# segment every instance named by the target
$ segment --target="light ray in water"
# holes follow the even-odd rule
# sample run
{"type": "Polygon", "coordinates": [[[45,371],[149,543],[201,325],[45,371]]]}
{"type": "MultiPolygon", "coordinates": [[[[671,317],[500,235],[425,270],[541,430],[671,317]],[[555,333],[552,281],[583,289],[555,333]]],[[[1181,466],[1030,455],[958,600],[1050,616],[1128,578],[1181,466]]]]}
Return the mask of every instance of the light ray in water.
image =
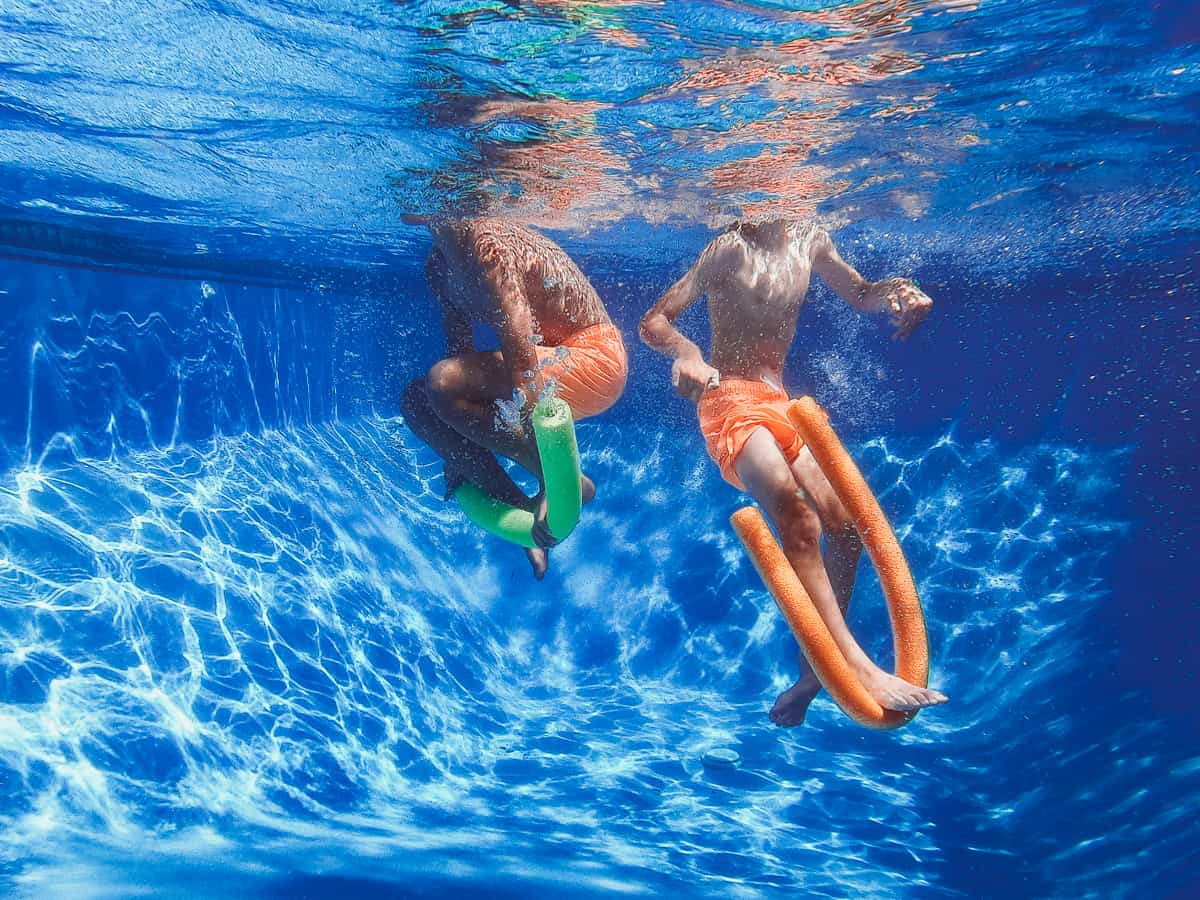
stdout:
{"type": "MultiPolygon", "coordinates": [[[[602,895],[626,890],[654,895],[683,884],[708,895],[766,896],[778,887],[831,896],[927,896],[947,858],[1021,831],[1044,851],[1044,873],[1070,875],[1058,896],[1104,896],[1112,872],[1088,859],[1089,843],[1060,848],[1038,821],[1047,802],[1077,803],[1077,829],[1121,847],[1183,833],[1184,798],[1199,779],[1195,761],[1156,743],[1154,727],[1079,735],[1064,686],[1106,660],[1085,656],[1084,624],[1105,594],[1103,567],[1125,533],[1112,502],[1124,455],[1049,444],[1008,453],[991,444],[872,440],[858,453],[904,541],[924,595],[934,653],[933,682],[953,698],[892,737],[858,733],[822,698],[801,730],[779,731],[765,721],[770,698],[794,677],[784,629],[724,521],[737,501],[694,456],[580,427],[586,467],[608,491],[555,557],[559,580],[529,583],[520,554],[473,531],[428,485],[438,469],[397,420],[366,421],[218,440],[203,450],[180,447],[23,472],[0,496],[0,666],[4,695],[0,771],[10,794],[2,849],[24,894],[34,897],[57,877],[99,897],[123,882],[99,853],[142,854],[166,873],[184,857],[255,880],[281,868],[317,875],[361,873],[365,859],[394,874],[452,856],[465,883],[498,875],[531,885],[567,881],[602,895]],[[1044,776],[1034,788],[1019,768],[994,769],[996,754],[1026,758],[1031,732],[1048,736],[1036,755],[1044,776]],[[1111,776],[1086,785],[1071,773],[1078,759],[1105,753],[1111,776]],[[743,760],[736,771],[705,768],[702,755],[715,746],[736,748],[743,760]],[[963,807],[956,822],[930,821],[930,811],[952,793],[963,807]],[[1132,790],[1151,766],[1162,773],[1158,791],[1132,790]]],[[[887,628],[876,583],[865,576],[854,611],[872,652],[888,656],[887,628]]]]}

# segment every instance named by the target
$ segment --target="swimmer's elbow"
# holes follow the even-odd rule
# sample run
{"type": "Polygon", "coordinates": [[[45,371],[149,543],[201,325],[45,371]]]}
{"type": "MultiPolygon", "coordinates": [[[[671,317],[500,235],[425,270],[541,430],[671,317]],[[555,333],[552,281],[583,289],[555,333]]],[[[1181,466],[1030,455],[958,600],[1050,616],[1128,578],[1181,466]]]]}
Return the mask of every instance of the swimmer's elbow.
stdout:
{"type": "Polygon", "coordinates": [[[643,344],[651,345],[652,341],[653,325],[653,319],[661,314],[654,312],[648,312],[639,319],[638,330],[638,335],[643,344]]]}
{"type": "Polygon", "coordinates": [[[663,330],[670,327],[670,321],[666,315],[656,310],[651,310],[640,319],[638,327],[638,334],[641,341],[649,347],[654,348],[660,343],[663,330]]]}

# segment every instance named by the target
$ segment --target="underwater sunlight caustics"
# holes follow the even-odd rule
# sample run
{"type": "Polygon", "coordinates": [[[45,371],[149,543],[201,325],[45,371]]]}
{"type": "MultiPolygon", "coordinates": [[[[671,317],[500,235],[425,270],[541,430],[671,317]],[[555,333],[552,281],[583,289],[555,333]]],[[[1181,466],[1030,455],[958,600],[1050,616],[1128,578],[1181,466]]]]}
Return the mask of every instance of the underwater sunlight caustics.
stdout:
{"type": "Polygon", "coordinates": [[[1200,540],[1195,401],[1200,373],[1200,31],[1194,3],[1039,0],[107,0],[7,0],[0,9],[0,716],[0,898],[556,898],[1025,898],[1171,900],[1200,896],[1200,720],[1195,715],[1200,616],[1191,564],[1200,540]]]}

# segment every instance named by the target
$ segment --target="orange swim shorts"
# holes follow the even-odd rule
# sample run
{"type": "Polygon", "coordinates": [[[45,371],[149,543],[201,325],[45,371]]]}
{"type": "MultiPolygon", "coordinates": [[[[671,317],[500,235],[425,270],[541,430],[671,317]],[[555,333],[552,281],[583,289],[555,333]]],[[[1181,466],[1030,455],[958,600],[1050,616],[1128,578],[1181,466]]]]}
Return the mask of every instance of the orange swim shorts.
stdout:
{"type": "Polygon", "coordinates": [[[730,379],[721,381],[718,386],[705,391],[697,405],[700,426],[709,455],[717,464],[725,480],[740,490],[746,490],[735,470],[736,460],[755,429],[763,426],[771,433],[789,463],[796,459],[805,444],[786,415],[791,400],[785,392],[760,381],[730,379]]]}
{"type": "Polygon", "coordinates": [[[627,355],[620,332],[613,324],[603,323],[583,329],[571,335],[559,346],[537,348],[542,377],[557,384],[556,395],[568,402],[576,421],[599,414],[613,405],[623,393],[627,375],[627,355]]]}

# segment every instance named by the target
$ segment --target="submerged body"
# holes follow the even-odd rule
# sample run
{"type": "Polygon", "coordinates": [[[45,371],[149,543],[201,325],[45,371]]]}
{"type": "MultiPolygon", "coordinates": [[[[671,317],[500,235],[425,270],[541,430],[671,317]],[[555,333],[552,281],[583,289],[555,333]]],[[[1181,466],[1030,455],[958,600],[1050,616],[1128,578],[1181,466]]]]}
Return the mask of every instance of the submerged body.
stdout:
{"type": "MultiPolygon", "coordinates": [[[[539,398],[549,391],[569,403],[576,421],[600,413],[616,402],[624,388],[627,366],[624,344],[595,290],[567,254],[551,240],[524,226],[496,219],[431,220],[434,245],[426,264],[426,276],[441,309],[447,356],[406,389],[403,406],[410,426],[445,460],[448,497],[464,482],[471,482],[497,500],[535,512],[534,547],[526,549],[536,578],[543,577],[548,561],[547,550],[556,542],[546,523],[545,482],[529,418],[539,398]],[[537,477],[542,488],[537,498],[527,498],[491,454],[509,457],[537,477]],[[494,327],[501,347],[497,350],[476,350],[472,328],[474,322],[494,327]]],[[[583,477],[583,500],[588,503],[594,494],[594,484],[583,477]]]]}
{"type": "MultiPolygon", "coordinates": [[[[713,240],[690,269],[643,318],[640,331],[644,342],[673,359],[672,382],[678,394],[694,401],[708,452],[731,484],[753,495],[780,534],[784,551],[848,662],[872,696],[886,709],[909,710],[946,701],[939,692],[913,685],[880,669],[865,654],[847,627],[844,616],[853,588],[863,544],[844,508],[785,413],[791,399],[782,386],[783,367],[814,270],[839,295],[861,312],[890,312],[900,338],[908,337],[930,311],[933,302],[905,278],[868,282],[841,258],[828,234],[818,227],[777,219],[756,225],[738,224],[713,240]],[[712,338],[710,361],[706,361],[699,347],[675,328],[674,320],[703,295],[707,295],[712,338]]],[[[778,698],[770,714],[778,726],[800,724],[820,685],[801,656],[801,678],[778,698]]]]}

